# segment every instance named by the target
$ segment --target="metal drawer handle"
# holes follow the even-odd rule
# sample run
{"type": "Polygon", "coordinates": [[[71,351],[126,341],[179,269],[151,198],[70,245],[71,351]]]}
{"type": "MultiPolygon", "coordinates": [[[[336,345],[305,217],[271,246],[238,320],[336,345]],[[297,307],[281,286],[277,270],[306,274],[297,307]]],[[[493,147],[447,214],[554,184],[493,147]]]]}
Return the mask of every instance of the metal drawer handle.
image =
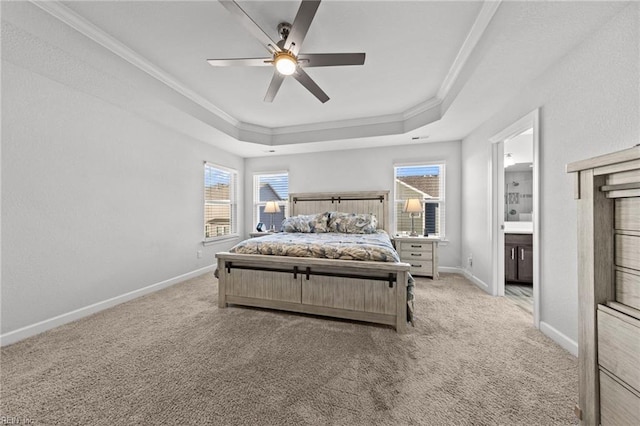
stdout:
{"type": "Polygon", "coordinates": [[[422,245],[411,245],[412,248],[422,248],[422,245]]]}
{"type": "Polygon", "coordinates": [[[423,255],[419,253],[411,253],[411,256],[415,256],[420,257],[423,255]]]}
{"type": "Polygon", "coordinates": [[[515,248],[511,248],[511,259],[513,260],[515,257],[515,248]]]}
{"type": "Polygon", "coordinates": [[[521,248],[521,260],[524,261],[525,259],[524,254],[524,250],[525,249],[521,248]]]}
{"type": "Polygon", "coordinates": [[[420,268],[423,266],[421,265],[415,265],[411,264],[411,267],[420,268]]]}

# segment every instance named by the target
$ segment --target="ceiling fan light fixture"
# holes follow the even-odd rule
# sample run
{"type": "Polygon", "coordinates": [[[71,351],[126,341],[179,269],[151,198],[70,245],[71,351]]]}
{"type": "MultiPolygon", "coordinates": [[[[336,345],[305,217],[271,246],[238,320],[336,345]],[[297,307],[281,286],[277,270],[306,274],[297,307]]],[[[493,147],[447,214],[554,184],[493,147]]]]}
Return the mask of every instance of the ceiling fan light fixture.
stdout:
{"type": "Polygon", "coordinates": [[[282,53],[278,53],[274,59],[274,64],[278,72],[283,75],[291,75],[295,72],[297,65],[297,61],[295,57],[289,53],[285,52],[280,52],[282,53]]]}

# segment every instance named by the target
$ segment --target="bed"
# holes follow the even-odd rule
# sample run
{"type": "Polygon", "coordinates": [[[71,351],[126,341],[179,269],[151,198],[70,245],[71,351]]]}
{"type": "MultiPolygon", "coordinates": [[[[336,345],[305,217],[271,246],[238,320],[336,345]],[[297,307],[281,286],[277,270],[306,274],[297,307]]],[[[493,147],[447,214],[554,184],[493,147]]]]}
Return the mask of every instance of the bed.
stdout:
{"type": "MultiPolygon", "coordinates": [[[[295,234],[287,233],[253,239],[241,243],[239,247],[250,247],[245,253],[235,247],[228,252],[217,253],[219,286],[218,306],[225,309],[229,304],[267,308],[354,320],[393,326],[399,334],[406,331],[408,303],[407,298],[410,265],[398,261],[397,252],[381,254],[375,249],[361,260],[353,260],[355,256],[339,254],[335,255],[331,249],[318,248],[336,258],[318,258],[272,250],[263,250],[270,239],[284,238],[290,240],[295,238],[295,234]],[[250,251],[251,246],[263,249],[250,251]]],[[[342,212],[376,216],[378,231],[389,231],[389,191],[322,193],[307,193],[289,194],[289,216],[311,215],[327,212],[342,212]]],[[[389,241],[388,235],[383,232],[377,232],[383,246],[385,240],[389,241]]],[[[299,234],[309,239],[313,233],[299,234]]],[[[320,237],[328,238],[328,235],[315,234],[320,237]]]]}

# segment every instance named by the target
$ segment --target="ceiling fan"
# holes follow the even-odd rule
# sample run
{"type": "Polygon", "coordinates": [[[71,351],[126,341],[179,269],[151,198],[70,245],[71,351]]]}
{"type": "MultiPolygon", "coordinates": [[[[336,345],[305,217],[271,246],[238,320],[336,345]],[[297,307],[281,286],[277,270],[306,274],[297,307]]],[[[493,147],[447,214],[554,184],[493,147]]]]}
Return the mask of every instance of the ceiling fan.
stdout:
{"type": "Polygon", "coordinates": [[[286,76],[291,75],[323,103],[329,100],[328,96],[310,77],[302,68],[311,67],[355,65],[364,65],[365,53],[344,53],[306,54],[300,53],[300,49],[321,1],[317,0],[303,0],[292,24],[285,22],[280,23],[277,28],[281,38],[278,42],[274,42],[240,6],[235,0],[219,0],[222,4],[245,28],[265,46],[271,56],[266,58],[208,59],[208,63],[213,66],[275,66],[273,76],[264,99],[265,102],[272,102],[281,86],[286,76]]]}

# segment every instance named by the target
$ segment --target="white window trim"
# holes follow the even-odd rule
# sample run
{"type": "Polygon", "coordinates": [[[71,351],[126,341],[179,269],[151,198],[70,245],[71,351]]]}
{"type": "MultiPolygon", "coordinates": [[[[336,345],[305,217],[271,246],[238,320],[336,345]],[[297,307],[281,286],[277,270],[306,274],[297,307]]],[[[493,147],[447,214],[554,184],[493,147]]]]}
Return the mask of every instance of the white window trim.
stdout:
{"type": "Polygon", "coordinates": [[[446,160],[440,160],[432,161],[426,160],[424,161],[406,162],[393,164],[394,170],[392,191],[393,193],[393,215],[394,213],[393,221],[394,233],[398,233],[397,226],[397,217],[395,217],[396,207],[398,203],[404,202],[404,200],[398,200],[396,197],[396,182],[395,184],[397,168],[417,166],[425,166],[436,165],[441,167],[442,174],[441,179],[441,184],[444,195],[436,201],[425,200],[425,203],[436,203],[444,205],[444,217],[441,217],[441,226],[439,238],[444,242],[447,242],[446,225],[447,224],[446,217],[446,160]]]}
{"type": "Polygon", "coordinates": [[[207,237],[203,228],[203,245],[207,246],[213,243],[221,242],[225,240],[235,239],[239,238],[239,213],[238,200],[239,174],[237,170],[232,168],[220,165],[212,162],[205,161],[203,162],[202,197],[203,214],[201,224],[204,225],[204,219],[206,202],[204,194],[205,192],[204,173],[207,166],[225,171],[233,175],[232,179],[234,182],[230,195],[229,205],[231,206],[231,226],[232,228],[229,234],[219,236],[207,237]]]}

